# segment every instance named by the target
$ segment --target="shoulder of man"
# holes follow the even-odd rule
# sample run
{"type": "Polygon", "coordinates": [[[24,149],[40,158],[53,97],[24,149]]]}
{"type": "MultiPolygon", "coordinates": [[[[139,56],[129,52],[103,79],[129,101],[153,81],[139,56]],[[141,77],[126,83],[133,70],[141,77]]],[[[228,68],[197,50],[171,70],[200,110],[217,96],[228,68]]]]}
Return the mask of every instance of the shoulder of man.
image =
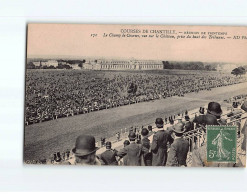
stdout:
{"type": "Polygon", "coordinates": [[[192,121],[196,123],[202,121],[205,115],[198,115],[200,116],[195,116],[194,120],[192,121]]]}
{"type": "Polygon", "coordinates": [[[150,142],[149,138],[146,137],[142,139],[142,143],[150,143],[150,142]]]}

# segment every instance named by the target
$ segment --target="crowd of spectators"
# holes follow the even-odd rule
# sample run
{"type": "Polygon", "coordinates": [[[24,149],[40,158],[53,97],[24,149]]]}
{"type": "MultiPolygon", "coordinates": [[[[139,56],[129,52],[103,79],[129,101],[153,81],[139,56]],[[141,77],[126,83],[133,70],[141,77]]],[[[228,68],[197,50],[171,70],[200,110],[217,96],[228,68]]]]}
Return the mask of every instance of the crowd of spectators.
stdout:
{"type": "Polygon", "coordinates": [[[158,99],[174,96],[183,96],[187,93],[196,92],[203,90],[210,90],[213,88],[230,85],[243,82],[243,78],[226,75],[216,75],[212,76],[209,74],[171,75],[134,73],[123,73],[96,71],[89,71],[63,70],[59,71],[53,70],[28,70],[26,76],[26,94],[25,117],[25,124],[27,125],[39,122],[91,112],[106,109],[147,101],[152,101],[158,99]],[[134,85],[134,91],[132,88],[134,85]]]}
{"type": "MultiPolygon", "coordinates": [[[[206,125],[225,125],[230,124],[233,119],[240,119],[239,115],[243,115],[247,110],[247,106],[246,95],[241,95],[231,98],[235,101],[232,106],[231,110],[223,114],[223,112],[220,104],[216,102],[209,102],[207,108],[201,107],[195,115],[190,114],[186,111],[163,119],[158,117],[155,121],[155,126],[148,125],[147,127],[136,128],[132,127],[128,130],[128,139],[117,132],[115,142],[109,140],[109,138],[105,138],[101,139],[101,146],[97,145],[94,136],[82,135],[77,138],[74,149],[61,152],[55,152],[50,159],[40,159],[39,161],[31,162],[29,163],[52,164],[82,164],[87,165],[142,166],[188,166],[188,155],[190,152],[191,158],[190,166],[198,167],[205,166],[242,166],[240,159],[237,159],[236,163],[216,163],[206,164],[206,154],[205,141],[206,125]],[[123,146],[117,147],[120,149],[112,148],[114,142],[119,143],[123,141],[123,146]],[[96,155],[96,151],[100,148],[105,147],[106,149],[104,152],[96,155]],[[188,135],[194,135],[193,139],[188,139],[188,135]],[[236,113],[237,108],[241,110],[240,112],[236,113]],[[202,133],[198,138],[198,131],[202,133]],[[202,139],[204,141],[198,141],[198,139],[202,139]]],[[[243,151],[246,151],[246,121],[244,126],[238,126],[238,132],[244,135],[244,138],[241,147],[243,151]]]]}

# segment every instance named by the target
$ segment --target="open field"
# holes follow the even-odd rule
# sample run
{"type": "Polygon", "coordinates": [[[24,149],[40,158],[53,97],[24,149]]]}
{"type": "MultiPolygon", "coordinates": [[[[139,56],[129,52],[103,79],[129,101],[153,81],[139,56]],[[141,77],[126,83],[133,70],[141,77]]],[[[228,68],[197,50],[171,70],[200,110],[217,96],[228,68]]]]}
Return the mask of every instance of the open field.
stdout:
{"type": "Polygon", "coordinates": [[[186,94],[185,97],[173,97],[164,99],[156,100],[152,102],[144,102],[116,108],[94,112],[87,114],[50,121],[31,125],[25,127],[24,160],[38,159],[44,157],[48,158],[54,151],[63,151],[74,146],[74,143],[77,136],[81,134],[90,134],[95,136],[98,141],[102,137],[107,137],[112,136],[121,129],[128,128],[132,126],[139,126],[153,123],[156,117],[163,117],[179,113],[180,111],[191,110],[205,105],[210,101],[217,101],[222,103],[223,100],[233,96],[247,93],[247,84],[244,83],[212,89],[212,91],[201,91],[198,93],[194,93],[186,94]]]}

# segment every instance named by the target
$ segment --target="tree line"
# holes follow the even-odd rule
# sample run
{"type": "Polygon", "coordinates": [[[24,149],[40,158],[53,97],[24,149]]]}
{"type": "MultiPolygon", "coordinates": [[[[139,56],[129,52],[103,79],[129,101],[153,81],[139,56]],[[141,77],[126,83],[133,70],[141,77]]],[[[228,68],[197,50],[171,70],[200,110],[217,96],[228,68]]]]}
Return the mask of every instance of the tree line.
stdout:
{"type": "Polygon", "coordinates": [[[205,64],[202,62],[176,62],[162,61],[163,65],[164,65],[164,69],[174,69],[191,70],[201,70],[212,71],[216,71],[216,68],[214,64],[205,64]]]}

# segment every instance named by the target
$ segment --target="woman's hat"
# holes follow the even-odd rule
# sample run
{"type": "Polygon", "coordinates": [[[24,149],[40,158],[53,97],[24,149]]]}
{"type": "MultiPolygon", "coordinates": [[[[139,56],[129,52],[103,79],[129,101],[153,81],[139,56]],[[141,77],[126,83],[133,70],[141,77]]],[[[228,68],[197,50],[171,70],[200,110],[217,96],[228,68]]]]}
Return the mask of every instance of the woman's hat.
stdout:
{"type": "Polygon", "coordinates": [[[75,145],[75,148],[72,150],[75,155],[78,156],[85,156],[90,154],[94,152],[99,148],[97,147],[95,147],[95,138],[93,136],[87,135],[82,135],[78,137],[77,137],[75,145]]]}

